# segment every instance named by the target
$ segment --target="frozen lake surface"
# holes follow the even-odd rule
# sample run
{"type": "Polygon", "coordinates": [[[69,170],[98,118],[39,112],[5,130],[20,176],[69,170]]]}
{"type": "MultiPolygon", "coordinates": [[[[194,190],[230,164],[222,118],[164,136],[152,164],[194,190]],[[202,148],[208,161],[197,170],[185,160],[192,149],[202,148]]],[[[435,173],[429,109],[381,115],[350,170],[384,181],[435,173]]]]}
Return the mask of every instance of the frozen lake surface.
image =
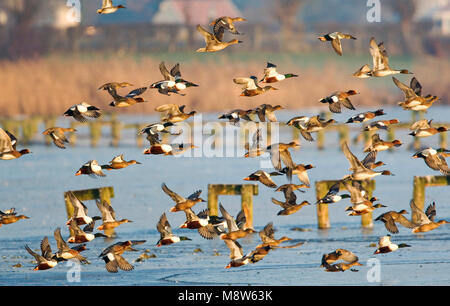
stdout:
{"type": "MultiPolygon", "coordinates": [[[[345,200],[329,207],[331,229],[318,231],[315,205],[307,206],[291,216],[276,216],[280,208],[271,202],[271,197],[282,200],[282,195],[259,183],[259,194],[254,197],[254,228],[259,231],[271,220],[277,230],[276,237],[287,236],[306,243],[299,248],[274,250],[260,262],[238,268],[224,269],[229,260],[229,250],[221,240],[204,240],[193,230],[177,229],[186,220],[183,212],[169,213],[173,201],[160,189],[163,182],[180,195],[187,196],[199,189],[203,190],[202,197],[207,199],[207,184],[244,184],[243,178],[260,168],[260,162],[264,157],[250,159],[239,157],[217,158],[154,156],[142,155],[143,148],[136,147],[132,130],[123,134],[123,140],[118,148],[108,146],[109,138],[106,134],[98,148],[90,148],[82,127],[77,146],[61,150],[54,146],[32,145],[28,147],[34,152],[19,159],[0,162],[0,177],[1,211],[12,207],[31,218],[0,227],[0,285],[246,285],[450,285],[450,226],[443,225],[437,229],[421,235],[412,234],[409,229],[401,227],[400,233],[392,236],[393,243],[406,243],[412,246],[388,254],[372,255],[376,248],[370,245],[378,242],[378,237],[388,234],[382,222],[375,222],[372,230],[362,230],[359,217],[348,217],[343,209],[351,202],[345,200]],[[63,193],[68,190],[96,188],[113,185],[115,194],[112,203],[118,218],[127,218],[135,221],[116,228],[117,238],[112,240],[96,239],[88,244],[88,250],[82,253],[92,264],[81,266],[80,283],[67,282],[67,273],[71,268],[65,262],[48,271],[33,271],[33,259],[23,247],[26,243],[33,249],[38,249],[41,238],[48,236],[53,250],[57,250],[52,231],[61,226],[64,239],[70,234],[65,226],[66,214],[63,193]],[[137,246],[138,252],[127,252],[123,256],[136,267],[130,272],[108,273],[98,255],[110,244],[128,239],[135,240],[146,239],[146,244],[137,246]],[[337,248],[345,248],[355,253],[364,266],[358,267],[359,272],[328,273],[319,267],[322,254],[332,252],[337,248]],[[103,164],[122,152],[127,160],[134,159],[143,163],[120,170],[107,172],[107,177],[97,179],[74,175],[81,165],[94,158],[103,164]],[[155,225],[164,211],[175,233],[189,237],[193,240],[158,248],[154,246],[159,238],[155,225]],[[380,282],[368,283],[367,274],[371,268],[366,262],[373,257],[380,260],[380,282]],[[141,262],[133,262],[145,249],[157,256],[141,262]],[[311,231],[292,231],[292,227],[300,227],[311,231]],[[12,267],[20,262],[21,267],[12,267]]],[[[410,212],[409,203],[412,196],[414,175],[441,175],[428,168],[422,160],[412,159],[413,151],[406,149],[413,139],[405,130],[395,134],[404,144],[393,152],[380,152],[378,157],[396,176],[381,176],[376,179],[375,195],[388,207],[375,210],[374,218],[385,211],[405,209],[410,212]]],[[[329,148],[319,152],[314,143],[307,143],[302,139],[300,150],[291,152],[295,163],[313,164],[316,168],[309,171],[312,187],[303,194],[297,193],[298,199],[315,203],[314,182],[318,180],[339,179],[348,173],[349,163],[337,146],[338,140],[334,132],[326,135],[329,148]]],[[[450,220],[450,189],[446,187],[431,187],[426,189],[425,206],[436,201],[437,219],[450,220]]],[[[234,217],[240,209],[240,196],[221,196],[220,201],[234,217]]],[[[437,122],[447,122],[449,111],[445,108],[432,107],[426,117],[437,122]]],[[[410,112],[385,109],[388,114],[379,119],[410,120],[410,112]]],[[[259,242],[259,235],[241,240],[245,253],[251,251],[259,242]]],[[[85,201],[91,216],[99,213],[94,201],[85,201]]],[[[278,119],[283,120],[311,112],[281,113],[278,119]]],[[[345,112],[333,117],[341,123],[357,112],[345,112]]],[[[353,153],[361,159],[363,144],[349,146],[353,153]]],[[[422,142],[436,148],[439,136],[431,136],[422,142]]],[[[285,177],[274,177],[278,185],[287,183],[285,177]]],[[[205,202],[193,207],[196,212],[207,207],[205,202]]],[[[143,122],[153,122],[155,118],[138,117],[143,122]]],[[[290,141],[287,135],[281,135],[281,141],[290,141]]],[[[66,126],[69,121],[61,120],[59,126],[66,126]]],[[[385,140],[386,131],[379,134],[385,140]]],[[[136,118],[126,118],[132,123],[136,118]]]]}

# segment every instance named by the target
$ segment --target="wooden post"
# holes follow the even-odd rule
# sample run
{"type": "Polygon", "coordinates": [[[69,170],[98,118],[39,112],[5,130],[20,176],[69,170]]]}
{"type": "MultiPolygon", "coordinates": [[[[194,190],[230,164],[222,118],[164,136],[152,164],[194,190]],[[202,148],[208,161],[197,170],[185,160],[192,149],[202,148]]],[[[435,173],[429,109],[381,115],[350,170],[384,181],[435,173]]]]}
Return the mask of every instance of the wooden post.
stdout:
{"type": "Polygon", "coordinates": [[[38,128],[39,118],[36,117],[28,119],[24,119],[22,122],[22,137],[21,142],[25,144],[28,144],[35,134],[37,132],[38,128]]]}
{"type": "Polygon", "coordinates": [[[89,122],[90,132],[91,147],[96,147],[101,137],[101,130],[102,126],[100,122],[96,121],[93,121],[89,122]]]}
{"type": "MultiPolygon", "coordinates": [[[[325,229],[330,228],[329,214],[328,211],[328,204],[320,204],[316,205],[317,209],[318,227],[320,229],[325,229]]],[[[319,200],[325,196],[332,185],[330,185],[327,183],[323,181],[316,181],[315,185],[316,191],[316,199],[319,200]]]]}
{"type": "MultiPolygon", "coordinates": [[[[415,204],[418,208],[423,210],[425,197],[425,182],[422,177],[416,176],[415,175],[413,182],[413,199],[415,203],[415,204]]],[[[413,218],[416,215],[412,215],[413,218]]],[[[418,220],[412,220],[413,222],[418,220]]]]}
{"type": "MultiPolygon", "coordinates": [[[[104,200],[110,205],[111,203],[110,198],[114,197],[114,187],[102,187],[100,188],[88,189],[84,190],[80,190],[72,191],[73,194],[81,201],[93,200],[97,199],[104,200]]],[[[67,219],[69,219],[73,216],[74,210],[73,206],[68,196],[68,192],[64,192],[64,197],[67,215],[67,219]]],[[[109,233],[105,232],[105,235],[113,234],[114,232],[113,230],[109,233]]],[[[71,229],[71,235],[73,235],[73,231],[71,229]]]]}
{"type": "MultiPolygon", "coordinates": [[[[317,207],[318,229],[325,229],[330,228],[330,225],[328,209],[328,204],[318,204],[317,207]]],[[[319,200],[325,196],[331,187],[341,180],[326,180],[324,181],[316,181],[315,185],[316,191],[316,199],[319,200]]],[[[368,194],[369,200],[372,196],[373,191],[375,188],[375,180],[370,180],[368,181],[360,181],[361,185],[366,191],[368,194]]],[[[368,213],[361,216],[361,226],[364,228],[371,228],[373,225],[372,217],[372,213],[368,213]]],[[[340,186],[340,190],[346,189],[344,185],[341,182],[340,186]]]]}
{"type": "Polygon", "coordinates": [[[111,145],[115,147],[118,147],[121,135],[122,122],[118,121],[115,114],[114,113],[111,117],[111,123],[110,121],[111,127],[111,137],[112,135],[111,145]]]}
{"type": "Polygon", "coordinates": [[[439,146],[440,148],[444,148],[444,150],[447,146],[447,132],[441,132],[443,133],[439,133],[439,146]]]}
{"type": "Polygon", "coordinates": [[[341,125],[339,128],[339,142],[340,148],[344,142],[348,142],[349,136],[349,129],[347,125],[341,125]]]}
{"type": "Polygon", "coordinates": [[[253,228],[253,196],[258,194],[258,184],[208,184],[208,208],[210,216],[218,216],[218,195],[241,195],[241,208],[244,212],[246,217],[246,223],[244,228],[253,228]]]}
{"type": "MultiPolygon", "coordinates": [[[[450,176],[415,176],[413,182],[413,199],[417,207],[422,210],[424,209],[425,197],[425,188],[435,186],[450,186],[450,176]]],[[[415,220],[411,220],[414,222],[415,220]]]]}

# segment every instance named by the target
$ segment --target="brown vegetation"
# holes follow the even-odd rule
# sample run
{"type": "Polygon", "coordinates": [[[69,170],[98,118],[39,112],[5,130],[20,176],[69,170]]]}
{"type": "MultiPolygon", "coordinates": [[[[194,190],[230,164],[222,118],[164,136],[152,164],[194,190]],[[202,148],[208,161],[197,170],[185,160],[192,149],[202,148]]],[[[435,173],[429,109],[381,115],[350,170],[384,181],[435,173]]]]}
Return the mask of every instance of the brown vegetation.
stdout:
{"type": "MultiPolygon", "coordinates": [[[[351,78],[351,73],[364,63],[358,64],[345,70],[333,64],[325,62],[319,67],[304,68],[298,65],[288,62],[277,63],[279,72],[300,74],[298,78],[293,78],[273,84],[279,91],[271,91],[257,97],[240,97],[241,87],[233,83],[232,78],[254,75],[261,79],[266,62],[232,62],[216,63],[212,61],[202,62],[192,61],[181,64],[182,77],[199,85],[185,90],[186,96],[172,95],[168,97],[160,94],[155,90],[149,89],[142,95],[149,102],[120,109],[114,109],[107,105],[113,100],[106,91],[96,89],[104,83],[114,81],[128,81],[136,86],[119,89],[119,94],[126,94],[132,89],[149,85],[162,78],[158,68],[159,61],[148,57],[136,60],[131,58],[71,58],[51,57],[32,60],[0,61],[0,82],[1,86],[0,117],[21,114],[45,114],[62,115],[70,106],[85,101],[105,111],[113,111],[119,113],[152,113],[156,106],[167,103],[185,104],[187,112],[193,109],[200,111],[222,111],[237,108],[251,108],[264,103],[279,104],[291,109],[320,107],[319,99],[335,91],[354,89],[361,93],[354,100],[355,106],[379,106],[383,104],[394,104],[402,99],[402,94],[393,84],[389,86],[390,78],[386,78],[386,86],[372,86],[376,80],[351,78]]],[[[440,105],[448,102],[449,62],[427,59],[411,67],[423,87],[423,94],[433,94],[441,97],[440,105]]],[[[167,66],[173,66],[175,62],[166,61],[167,66]]],[[[409,84],[409,76],[402,79],[409,84]]]]}

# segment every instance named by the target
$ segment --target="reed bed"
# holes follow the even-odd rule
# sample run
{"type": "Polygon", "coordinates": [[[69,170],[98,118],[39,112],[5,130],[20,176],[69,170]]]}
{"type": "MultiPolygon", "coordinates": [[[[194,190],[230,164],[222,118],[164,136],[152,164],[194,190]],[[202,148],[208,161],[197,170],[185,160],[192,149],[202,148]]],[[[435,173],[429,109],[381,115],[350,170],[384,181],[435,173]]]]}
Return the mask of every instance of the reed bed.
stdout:
{"type": "MultiPolygon", "coordinates": [[[[371,106],[376,107],[395,104],[402,99],[402,95],[392,82],[391,77],[380,80],[353,78],[350,74],[365,63],[356,63],[352,67],[340,66],[329,60],[305,67],[289,61],[277,62],[279,71],[284,73],[293,72],[300,76],[274,85],[279,91],[270,91],[258,97],[240,97],[241,87],[231,80],[236,77],[262,76],[266,62],[224,60],[216,62],[214,55],[200,61],[195,59],[185,62],[181,61],[181,70],[183,78],[198,84],[197,88],[188,88],[185,92],[186,96],[175,95],[163,96],[155,90],[149,89],[142,95],[148,102],[114,110],[120,113],[153,113],[156,106],[167,103],[185,104],[187,112],[192,109],[203,112],[218,111],[225,111],[237,108],[246,109],[265,103],[282,105],[289,109],[327,107],[317,101],[335,91],[354,89],[361,93],[352,99],[356,106],[371,106]]],[[[83,101],[96,106],[105,111],[113,111],[109,104],[112,100],[108,93],[97,89],[101,84],[112,81],[128,81],[136,86],[120,89],[119,93],[125,95],[131,89],[148,85],[162,78],[158,68],[159,60],[151,57],[81,57],[68,57],[53,56],[51,57],[26,60],[0,62],[0,81],[1,87],[0,116],[31,115],[60,115],[71,106],[83,101]]],[[[448,103],[448,81],[450,77],[450,62],[430,58],[416,61],[411,69],[422,84],[424,94],[433,94],[441,97],[440,104],[448,103]]],[[[404,82],[409,84],[410,77],[398,76],[404,82]]],[[[177,62],[166,61],[169,68],[177,62]]]]}

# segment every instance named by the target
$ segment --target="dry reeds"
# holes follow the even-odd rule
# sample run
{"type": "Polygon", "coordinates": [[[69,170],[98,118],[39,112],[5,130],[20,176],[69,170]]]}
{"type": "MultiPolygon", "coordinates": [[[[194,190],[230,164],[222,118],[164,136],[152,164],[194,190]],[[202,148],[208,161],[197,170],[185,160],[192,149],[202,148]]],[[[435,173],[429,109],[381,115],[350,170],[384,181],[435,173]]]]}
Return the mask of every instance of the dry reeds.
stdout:
{"type": "MultiPolygon", "coordinates": [[[[289,62],[278,62],[278,71],[284,73],[297,73],[299,77],[273,84],[279,91],[270,91],[260,96],[252,97],[240,97],[241,87],[233,83],[232,78],[254,75],[261,79],[266,62],[237,62],[229,61],[217,63],[212,60],[201,62],[195,60],[180,64],[183,78],[200,85],[185,91],[186,96],[174,95],[164,96],[149,88],[142,96],[150,102],[119,109],[114,109],[108,105],[113,100],[108,93],[96,89],[104,83],[114,81],[128,81],[136,86],[120,89],[119,93],[125,95],[131,89],[148,85],[162,79],[158,67],[160,61],[147,57],[138,59],[129,57],[119,58],[112,57],[106,58],[89,57],[90,59],[53,57],[11,62],[6,61],[0,62],[0,82],[1,86],[0,117],[20,114],[31,115],[43,115],[47,114],[60,115],[69,107],[83,101],[96,106],[105,111],[114,111],[118,113],[152,113],[156,106],[167,103],[185,104],[187,112],[193,109],[204,112],[229,110],[236,108],[248,109],[264,103],[280,104],[287,108],[296,109],[316,107],[320,105],[319,100],[335,91],[354,89],[361,93],[353,99],[356,106],[380,106],[380,104],[394,104],[402,98],[401,92],[393,86],[386,88],[372,88],[372,80],[351,78],[351,73],[359,67],[350,67],[346,70],[329,63],[323,63],[318,67],[305,68],[289,62]]],[[[447,62],[426,59],[426,64],[415,66],[413,70],[423,86],[424,92],[438,95],[444,102],[448,101],[447,89],[450,70],[447,62]]],[[[166,61],[166,65],[171,67],[175,62],[166,61]]],[[[409,79],[404,81],[409,84],[409,79]]]]}

